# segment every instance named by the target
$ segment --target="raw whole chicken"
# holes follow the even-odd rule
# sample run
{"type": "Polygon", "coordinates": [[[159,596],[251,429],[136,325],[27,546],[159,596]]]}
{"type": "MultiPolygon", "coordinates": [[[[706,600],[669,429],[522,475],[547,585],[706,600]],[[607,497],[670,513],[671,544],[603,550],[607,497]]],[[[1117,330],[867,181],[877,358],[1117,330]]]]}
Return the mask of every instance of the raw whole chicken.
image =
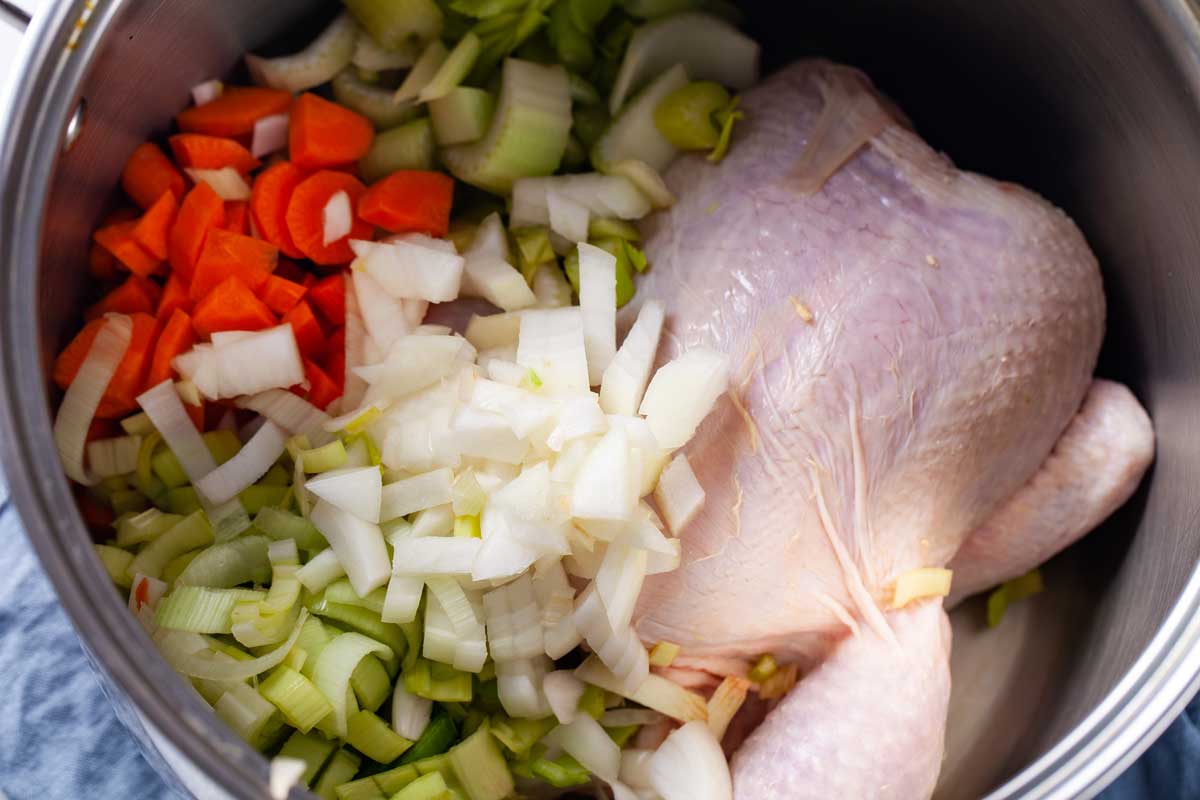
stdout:
{"type": "Polygon", "coordinates": [[[684,530],[681,569],[647,579],[634,620],[645,643],[667,640],[683,646],[679,663],[695,667],[770,654],[801,665],[802,679],[739,748],[733,760],[734,796],[740,800],[819,798],[928,798],[937,784],[949,694],[949,628],[941,597],[891,608],[896,578],[919,567],[954,569],[952,601],[1024,573],[1087,532],[1130,496],[1153,456],[1153,432],[1147,415],[1127,388],[1092,377],[1104,330],[1105,303],[1097,261],[1066,214],[1023,188],[959,170],[896,120],[859,72],[809,60],[781,71],[744,96],[745,120],[729,156],[717,166],[695,156],[679,159],[665,177],[680,202],[647,223],[650,271],[637,297],[662,299],[671,311],[660,361],[699,344],[727,353],[734,368],[731,389],[686,450],[708,497],[702,514],[684,530]]]}

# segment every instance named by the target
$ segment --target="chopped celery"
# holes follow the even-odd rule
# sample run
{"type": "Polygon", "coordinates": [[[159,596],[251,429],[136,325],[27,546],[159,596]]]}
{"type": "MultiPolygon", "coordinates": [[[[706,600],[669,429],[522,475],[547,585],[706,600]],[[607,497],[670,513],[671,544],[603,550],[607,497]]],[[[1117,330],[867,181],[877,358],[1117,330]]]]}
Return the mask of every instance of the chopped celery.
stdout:
{"type": "Polygon", "coordinates": [[[341,14],[301,51],[269,59],[250,54],[245,57],[246,66],[255,84],[296,93],[324,84],[351,62],[358,36],[358,27],[348,14],[341,14]]]}
{"type": "Polygon", "coordinates": [[[265,507],[281,505],[289,495],[290,488],[285,486],[271,486],[259,484],[255,484],[248,487],[237,495],[248,514],[256,514],[265,507]]]}
{"type": "Polygon", "coordinates": [[[778,668],[777,663],[773,655],[768,653],[761,656],[755,663],[748,675],[749,680],[755,683],[762,683],[775,674],[778,668]]]}
{"type": "Polygon", "coordinates": [[[303,470],[309,474],[322,473],[340,468],[345,464],[347,455],[343,443],[336,439],[321,447],[317,448],[300,450],[297,457],[303,461],[303,470]]]}
{"type": "Polygon", "coordinates": [[[445,753],[458,737],[458,730],[452,718],[445,711],[436,713],[411,749],[406,752],[401,759],[401,764],[405,765],[445,753]]]}
{"type": "Polygon", "coordinates": [[[336,746],[335,743],[317,734],[306,734],[295,731],[284,744],[278,754],[279,757],[292,758],[304,761],[306,767],[300,778],[300,782],[306,787],[311,786],[317,775],[333,753],[336,746]]]}
{"type": "Polygon", "coordinates": [[[641,235],[636,226],[625,220],[601,217],[592,217],[589,221],[589,240],[608,238],[615,238],[633,242],[640,241],[641,235]]]}
{"type": "Polygon", "coordinates": [[[602,688],[588,683],[578,703],[578,709],[589,715],[594,719],[599,719],[603,716],[605,709],[605,692],[602,688]]]}
{"type": "Polygon", "coordinates": [[[649,656],[650,665],[661,667],[669,667],[680,650],[680,646],[675,643],[667,641],[659,641],[652,649],[649,656]]]}
{"type": "Polygon", "coordinates": [[[455,517],[453,536],[457,537],[478,538],[482,537],[480,525],[480,519],[478,515],[465,515],[455,517]]]}
{"type": "Polygon", "coordinates": [[[160,579],[169,585],[174,584],[190,564],[193,561],[204,551],[198,549],[184,553],[168,562],[164,567],[161,574],[160,579]]]}
{"type": "Polygon", "coordinates": [[[337,751],[322,772],[313,791],[322,800],[339,800],[336,791],[337,787],[351,780],[358,770],[362,760],[356,755],[343,747],[337,751]]]}
{"type": "Polygon", "coordinates": [[[459,671],[450,666],[421,658],[410,668],[405,669],[403,673],[405,689],[412,694],[432,700],[445,703],[454,702],[470,702],[473,695],[472,674],[459,671]]]}
{"type": "Polygon", "coordinates": [[[444,778],[440,772],[432,772],[418,778],[405,786],[390,800],[450,800],[453,796],[444,778]]]}
{"type": "Polygon", "coordinates": [[[553,261],[556,257],[551,243],[548,226],[530,226],[528,227],[518,227],[511,230],[511,234],[516,244],[517,253],[521,271],[527,282],[531,282],[533,275],[542,264],[553,261]]]}
{"type": "Polygon", "coordinates": [[[398,658],[403,658],[407,647],[405,636],[399,626],[381,621],[379,614],[360,607],[327,602],[323,598],[312,605],[311,611],[321,617],[341,623],[350,629],[390,647],[398,658]]]}
{"type": "Polygon", "coordinates": [[[332,79],[331,86],[335,100],[340,104],[364,116],[379,130],[390,129],[411,119],[419,112],[412,104],[396,104],[392,90],[371,85],[361,80],[355,69],[347,68],[332,79]]]}
{"type": "Polygon", "coordinates": [[[456,45],[439,67],[430,80],[422,89],[417,99],[418,103],[427,103],[444,97],[463,82],[477,61],[482,47],[481,39],[474,33],[468,32],[456,45]]]}
{"type": "Polygon", "coordinates": [[[343,0],[345,6],[376,43],[389,50],[401,50],[413,39],[428,41],[440,35],[443,24],[443,14],[434,0],[343,0]]]}
{"type": "Polygon", "coordinates": [[[376,614],[381,614],[386,594],[386,587],[381,587],[371,592],[365,597],[360,598],[354,590],[348,578],[342,578],[330,584],[324,591],[324,600],[330,603],[342,605],[357,606],[368,610],[376,614]]]}
{"type": "Polygon", "coordinates": [[[592,163],[598,171],[606,172],[622,160],[633,159],[644,161],[660,174],[678,152],[670,141],[660,133],[655,123],[655,113],[663,99],[679,89],[688,85],[689,77],[685,67],[677,64],[656,78],[624,107],[601,137],[597,140],[591,151],[592,163]]]}
{"type": "Polygon", "coordinates": [[[307,655],[300,670],[305,677],[311,678],[313,668],[322,650],[332,639],[334,634],[324,626],[320,619],[314,616],[310,616],[305,620],[294,647],[302,651],[307,655]]]}
{"type": "Polygon", "coordinates": [[[258,483],[262,485],[275,486],[290,486],[292,478],[289,471],[279,464],[274,464],[258,483]]]}
{"type": "Polygon", "coordinates": [[[336,792],[337,800],[388,800],[388,795],[384,794],[372,777],[364,777],[343,784],[337,787],[336,792]]]}
{"type": "MultiPolygon", "coordinates": [[[[153,473],[152,458],[157,447],[162,441],[161,435],[151,427],[150,431],[146,433],[139,451],[135,476],[135,481],[139,490],[150,497],[158,497],[166,487],[153,473]]],[[[141,416],[145,416],[143,411],[141,416]]]]}
{"type": "Polygon", "coordinates": [[[177,515],[186,515],[194,513],[202,509],[198,494],[193,486],[180,486],[166,491],[165,504],[170,512],[177,515]]]}
{"type": "Polygon", "coordinates": [[[716,147],[721,135],[721,129],[716,120],[715,114],[730,104],[730,93],[719,84],[709,81],[698,81],[687,84],[673,91],[660,101],[654,112],[655,127],[672,145],[681,150],[708,150],[716,147]]]}
{"type": "Polygon", "coordinates": [[[129,589],[132,584],[132,578],[128,573],[128,568],[133,559],[132,553],[117,547],[99,544],[94,546],[97,554],[110,578],[118,588],[129,589]]]}
{"type": "Polygon", "coordinates": [[[470,77],[470,83],[481,84],[494,74],[496,65],[519,48],[536,56],[538,52],[549,50],[548,42],[544,48],[540,46],[540,38],[530,40],[546,23],[545,11],[553,4],[555,0],[504,0],[499,3],[475,0],[456,0],[454,10],[479,20],[470,30],[479,37],[482,45],[480,56],[470,77]]]}
{"type": "Polygon", "coordinates": [[[590,151],[601,138],[613,120],[603,105],[588,105],[574,108],[572,133],[590,151]]]}
{"type": "Polygon", "coordinates": [[[553,716],[537,720],[517,718],[510,718],[503,714],[496,714],[491,717],[490,728],[492,733],[515,758],[527,759],[535,744],[559,724],[553,716]]]}
{"type": "Polygon", "coordinates": [[[132,561],[129,568],[130,577],[137,573],[156,578],[160,575],[167,562],[190,550],[211,545],[214,540],[214,534],[203,512],[197,511],[184,518],[145,547],[132,561]]]}
{"type": "Polygon", "coordinates": [[[153,454],[150,460],[152,470],[155,476],[164,484],[168,490],[188,484],[189,480],[178,460],[170,450],[165,447],[153,454]]]}
{"type": "Polygon", "coordinates": [[[223,464],[239,452],[242,445],[234,431],[222,429],[205,432],[202,436],[208,449],[216,461],[218,465],[223,464]]]}
{"type": "Polygon", "coordinates": [[[384,796],[390,798],[402,789],[419,778],[420,774],[416,767],[411,765],[404,765],[370,776],[384,796]]]}
{"type": "Polygon", "coordinates": [[[403,48],[394,50],[383,47],[369,35],[361,32],[357,39],[352,62],[362,80],[371,83],[378,82],[380,72],[391,70],[407,69],[414,64],[421,50],[421,43],[411,37],[403,48]]]}
{"type": "Polygon", "coordinates": [[[529,765],[530,772],[536,777],[557,788],[568,788],[584,784],[590,780],[590,772],[571,756],[567,754],[563,754],[554,760],[542,758],[534,759],[529,765]]]}
{"type": "Polygon", "coordinates": [[[121,426],[125,433],[131,435],[142,435],[148,437],[156,433],[154,426],[148,415],[144,411],[121,419],[121,426]]]}
{"type": "Polygon", "coordinates": [[[199,633],[229,633],[233,627],[232,611],[239,603],[260,600],[265,597],[265,593],[246,589],[223,589],[194,586],[178,586],[161,600],[156,611],[155,621],[159,626],[171,629],[199,633]]]}
{"type": "Polygon", "coordinates": [[[138,490],[120,490],[112,492],[109,498],[109,502],[114,512],[119,515],[131,511],[141,511],[146,509],[149,503],[147,497],[138,490]]]}
{"type": "Polygon", "coordinates": [[[630,740],[640,727],[638,724],[631,724],[620,726],[606,727],[605,730],[608,735],[619,748],[623,748],[630,740]]]}
{"type": "Polygon", "coordinates": [[[239,683],[230,686],[214,705],[214,712],[240,736],[253,747],[261,750],[267,747],[282,734],[285,729],[282,718],[273,705],[247,684],[239,683]]]}
{"type": "Polygon", "coordinates": [[[116,544],[120,547],[128,547],[152,541],[182,520],[182,516],[171,514],[165,514],[157,509],[148,509],[142,512],[119,519],[116,524],[116,544]]]}
{"type": "MultiPolygon", "coordinates": [[[[619,309],[633,299],[636,289],[632,274],[636,263],[631,258],[631,251],[642,255],[625,240],[613,237],[604,237],[593,241],[592,244],[610,253],[617,259],[616,270],[616,304],[619,309]]],[[[570,252],[564,260],[564,271],[576,295],[579,291],[579,274],[578,249],[570,252]]]]}
{"type": "Polygon", "coordinates": [[[567,144],[571,122],[571,105],[567,72],[560,66],[543,66],[510,58],[504,63],[501,88],[497,108],[486,136],[478,142],[446,149],[441,156],[451,173],[463,181],[498,194],[508,194],[516,178],[553,174],[558,168],[567,144]]]}
{"type": "Polygon", "coordinates": [[[1003,617],[1009,605],[1037,594],[1044,590],[1044,583],[1039,569],[1036,568],[1030,572],[1006,582],[989,594],[987,601],[987,621],[990,628],[998,625],[1003,617]]]}
{"type": "Polygon", "coordinates": [[[387,671],[379,659],[373,656],[368,656],[361,661],[352,674],[350,684],[361,707],[372,712],[377,711],[391,694],[391,679],[387,671]]]}
{"type": "Polygon", "coordinates": [[[496,100],[489,92],[475,87],[457,86],[443,96],[429,102],[428,108],[436,141],[442,147],[471,143],[479,140],[485,135],[490,124],[496,100]]]}
{"type": "Polygon", "coordinates": [[[310,680],[297,671],[285,666],[278,666],[259,686],[259,692],[279,710],[288,723],[301,732],[307,733],[333,710],[331,704],[310,680]]]}
{"type": "Polygon", "coordinates": [[[435,140],[430,118],[422,117],[376,135],[368,152],[359,163],[360,172],[366,182],[374,182],[398,170],[428,170],[434,167],[435,140]]]}
{"type": "Polygon", "coordinates": [[[349,717],[347,724],[347,742],[361,753],[374,761],[384,764],[391,764],[414,744],[393,731],[380,717],[368,710],[361,710],[349,717]]]}
{"type": "Polygon", "coordinates": [[[589,30],[582,30],[576,25],[571,12],[572,3],[567,0],[557,3],[551,8],[546,34],[556,53],[557,60],[573,71],[588,71],[594,65],[595,55],[589,30]]]}
{"type": "Polygon", "coordinates": [[[317,528],[307,519],[279,509],[267,506],[260,509],[254,519],[254,526],[273,540],[293,539],[299,549],[311,552],[322,550],[327,546],[327,542],[317,528]]]}
{"type": "Polygon", "coordinates": [[[593,85],[573,71],[569,76],[570,84],[570,90],[573,104],[587,106],[600,104],[601,100],[600,94],[593,85]]]}
{"type": "Polygon", "coordinates": [[[448,755],[455,776],[470,800],[503,800],[515,791],[512,775],[488,726],[484,724],[479,729],[449,751],[448,755]]]}

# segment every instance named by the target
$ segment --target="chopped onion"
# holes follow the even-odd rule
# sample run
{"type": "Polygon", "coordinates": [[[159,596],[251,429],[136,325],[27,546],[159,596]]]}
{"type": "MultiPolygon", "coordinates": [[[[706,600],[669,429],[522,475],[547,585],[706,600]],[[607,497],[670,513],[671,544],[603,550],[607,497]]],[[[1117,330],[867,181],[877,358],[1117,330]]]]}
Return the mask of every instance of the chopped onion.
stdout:
{"type": "Polygon", "coordinates": [[[258,394],[274,388],[287,388],[301,383],[305,380],[303,366],[291,324],[284,324],[267,330],[251,333],[218,346],[200,345],[174,359],[173,366],[183,375],[194,382],[208,399],[219,399],[258,394]]]}
{"type": "Polygon", "coordinates": [[[663,306],[659,301],[649,300],[644,303],[633,326],[603,375],[600,392],[600,404],[606,413],[631,416],[637,413],[653,368],[661,336],[665,315],[663,306]]]}
{"type": "Polygon", "coordinates": [[[628,627],[646,574],[647,553],[643,550],[632,547],[625,541],[609,543],[596,576],[594,584],[607,613],[610,626],[615,630],[628,627]]]}
{"type": "Polygon", "coordinates": [[[89,441],[86,450],[89,467],[93,475],[100,479],[128,474],[136,470],[142,443],[142,436],[123,436],[89,441]]]}
{"type": "Polygon", "coordinates": [[[598,777],[610,783],[617,780],[620,767],[620,749],[596,720],[586,714],[577,714],[570,723],[564,724],[550,732],[543,741],[548,745],[560,747],[598,777]]]}
{"type": "Polygon", "coordinates": [[[645,162],[637,159],[625,159],[615,164],[611,170],[612,174],[624,176],[630,180],[649,200],[655,209],[669,208],[678,200],[666,185],[661,176],[654,168],[645,162]]]}
{"type": "Polygon", "coordinates": [[[632,725],[641,725],[658,724],[666,718],[659,712],[650,709],[630,708],[619,708],[605,711],[599,721],[604,727],[620,727],[632,725]]]}
{"type": "Polygon", "coordinates": [[[578,246],[579,259],[580,305],[583,327],[584,341],[590,385],[599,385],[605,370],[611,362],[616,352],[615,338],[616,312],[616,257],[599,248],[582,242],[578,246]]]}
{"type": "Polygon", "coordinates": [[[547,445],[551,450],[558,452],[563,450],[564,446],[580,438],[603,434],[608,430],[609,424],[599,405],[597,396],[593,393],[566,398],[560,405],[557,424],[546,439],[547,445]]]}
{"type": "Polygon", "coordinates": [[[195,483],[196,489],[213,503],[220,504],[233,499],[243,490],[263,476],[284,452],[287,435],[280,427],[268,421],[260,429],[233,457],[195,483]]]}
{"type": "Polygon", "coordinates": [[[641,791],[652,791],[650,784],[649,759],[655,754],[653,750],[634,748],[622,749],[619,779],[623,782],[641,791]]]}
{"type": "Polygon", "coordinates": [[[339,191],[330,197],[323,209],[322,215],[323,223],[323,243],[326,247],[348,236],[352,230],[353,212],[348,194],[344,191],[339,191]]]}
{"type": "Polygon", "coordinates": [[[532,280],[532,288],[537,300],[536,307],[546,309],[567,307],[571,305],[573,289],[562,271],[556,264],[546,263],[537,269],[532,280]]]}
{"type": "Polygon", "coordinates": [[[537,570],[532,582],[534,591],[541,609],[541,618],[546,654],[552,658],[560,658],[577,646],[581,640],[573,616],[575,593],[560,562],[555,561],[537,570]]]}
{"type": "Polygon", "coordinates": [[[608,669],[626,692],[634,691],[645,680],[649,673],[648,654],[634,631],[628,625],[614,629],[609,620],[609,614],[594,582],[578,597],[574,617],[576,626],[584,640],[608,669]]]}
{"type": "Polygon", "coordinates": [[[422,510],[414,516],[410,534],[412,538],[449,536],[452,532],[454,525],[454,513],[451,506],[449,504],[422,510]]]}
{"type": "Polygon", "coordinates": [[[350,580],[356,594],[363,597],[386,583],[389,577],[387,550],[379,527],[339,508],[324,500],[319,500],[311,510],[310,519],[330,544],[350,580]]]}
{"type": "Polygon", "coordinates": [[[655,791],[665,800],[733,800],[732,783],[728,764],[719,742],[703,722],[692,721],[671,732],[649,762],[650,782],[655,791]]]}
{"type": "Polygon", "coordinates": [[[647,676],[644,681],[631,691],[593,653],[575,671],[576,676],[586,683],[590,683],[683,722],[696,721],[707,722],[707,703],[703,697],[667,679],[652,673],[647,676]]]}
{"type": "Polygon", "coordinates": [[[166,380],[137,397],[137,401],[162,436],[165,443],[175,456],[191,482],[196,483],[217,467],[216,462],[184,408],[182,402],[170,380],[166,380]]]}
{"type": "Polygon", "coordinates": [[[559,670],[547,674],[543,682],[543,691],[555,716],[562,725],[570,724],[578,714],[578,705],[586,686],[569,670],[559,670]]]}
{"type": "Polygon", "coordinates": [[[558,191],[551,190],[546,192],[546,202],[548,222],[550,229],[571,244],[587,243],[590,212],[588,208],[570,197],[558,191]]]}
{"type": "Polygon", "coordinates": [[[401,736],[412,741],[419,739],[430,721],[433,704],[431,700],[411,694],[404,687],[403,680],[396,682],[393,693],[391,723],[392,729],[401,736]]]}
{"type": "Polygon", "coordinates": [[[584,341],[583,320],[579,307],[562,309],[528,310],[522,312],[516,361],[522,366],[535,371],[547,389],[552,392],[565,392],[586,391],[589,387],[588,367],[584,341]]]}
{"type": "Polygon", "coordinates": [[[320,592],[327,586],[345,575],[345,571],[332,548],[328,548],[318,553],[296,572],[296,577],[307,590],[315,594],[320,592]]]}
{"type": "Polygon", "coordinates": [[[483,316],[473,314],[463,335],[476,349],[480,351],[517,343],[520,330],[521,312],[510,312],[483,316]]]}
{"type": "Polygon", "coordinates": [[[269,777],[269,792],[272,800],[286,800],[293,787],[297,786],[308,767],[307,762],[301,759],[282,756],[276,756],[270,760],[269,777]]]}
{"type": "Polygon", "coordinates": [[[695,475],[686,456],[682,453],[676,455],[663,471],[654,492],[655,499],[673,533],[678,536],[683,528],[690,522],[703,506],[706,496],[695,475]]]}
{"type": "Polygon", "coordinates": [[[406,236],[391,242],[370,242],[362,240],[350,240],[350,244],[365,270],[393,297],[419,299],[431,302],[447,302],[458,297],[465,260],[460,256],[428,245],[410,236],[406,236]]]}
{"type": "Polygon", "coordinates": [[[724,736],[730,722],[743,705],[748,692],[752,685],[749,680],[735,676],[726,676],[710,698],[708,704],[708,727],[715,739],[719,742],[724,736]]]}
{"type": "Polygon", "coordinates": [[[84,465],[87,434],[105,391],[127,350],[132,337],[132,320],[125,315],[107,315],[106,322],[95,338],[74,379],[66,390],[54,426],[54,441],[68,477],[85,486],[96,482],[95,476],[91,475],[84,465]]]}
{"type": "Polygon", "coordinates": [[[728,357],[708,348],[698,347],[690,350],[660,368],[651,381],[639,410],[646,419],[659,444],[665,449],[675,449],[686,443],[713,407],[717,399],[726,392],[728,385],[728,357]]]}
{"type": "Polygon", "coordinates": [[[281,389],[272,389],[258,394],[238,398],[235,403],[238,407],[255,411],[289,432],[307,436],[312,446],[319,447],[331,440],[325,427],[331,420],[328,414],[297,395],[281,389]]]}
{"type": "Polygon", "coordinates": [[[373,393],[389,399],[398,399],[435,384],[473,359],[475,354],[469,342],[459,336],[428,336],[409,335],[398,338],[391,346],[383,364],[355,370],[372,385],[373,393]]]}
{"type": "Polygon", "coordinates": [[[484,219],[476,231],[474,239],[463,255],[465,260],[461,291],[463,295],[481,297],[507,312],[535,305],[536,298],[520,272],[513,267],[509,259],[507,236],[498,213],[493,213],[484,219]]]}
{"type": "Polygon", "coordinates": [[[345,362],[343,395],[341,401],[343,410],[356,409],[361,404],[367,386],[364,380],[355,373],[353,368],[367,363],[365,359],[366,343],[369,338],[357,298],[357,293],[352,281],[345,281],[345,362]]]}
{"type": "Polygon", "coordinates": [[[202,106],[220,97],[223,93],[224,86],[221,81],[215,79],[211,79],[194,86],[191,90],[191,95],[195,106],[202,106]]]}
{"type": "Polygon", "coordinates": [[[515,387],[522,387],[529,383],[530,371],[511,361],[499,358],[488,358],[484,367],[489,378],[496,382],[515,387]]]}
{"type": "Polygon", "coordinates": [[[549,423],[555,414],[555,407],[553,403],[522,389],[486,379],[478,379],[474,384],[470,402],[475,408],[501,415],[511,428],[517,438],[526,439],[549,423]]]}
{"type": "Polygon", "coordinates": [[[431,643],[428,631],[429,621],[427,615],[426,657],[448,662],[461,671],[477,673],[481,670],[488,655],[482,609],[477,610],[475,604],[456,579],[446,577],[426,577],[426,584],[430,591],[427,613],[436,606],[443,613],[451,628],[450,659],[437,658],[429,652],[431,643]]]}
{"type": "Polygon", "coordinates": [[[379,467],[367,466],[368,467],[332,470],[308,479],[306,483],[307,491],[342,511],[352,514],[369,523],[379,523],[382,489],[382,479],[379,467]]]}
{"type": "Polygon", "coordinates": [[[393,571],[398,575],[468,575],[483,543],[479,540],[471,538],[421,537],[402,539],[394,543],[393,571]]]}
{"type": "Polygon", "coordinates": [[[545,675],[551,670],[552,664],[546,657],[495,662],[499,699],[505,711],[512,717],[538,719],[549,715],[551,710],[541,689],[545,675]]]}
{"type": "Polygon", "coordinates": [[[365,327],[371,338],[385,351],[389,351],[398,340],[412,332],[412,327],[405,316],[401,302],[389,295],[371,275],[362,270],[353,270],[351,274],[354,288],[365,327]]]}
{"type": "Polygon", "coordinates": [[[540,620],[540,612],[529,575],[523,574],[511,583],[485,593],[482,598],[487,628],[488,643],[492,657],[497,661],[509,661],[542,656],[544,648],[540,620]]]}
{"type": "Polygon", "coordinates": [[[624,522],[631,518],[636,501],[629,478],[632,469],[628,436],[622,427],[614,427],[607,432],[592,449],[581,466],[575,480],[571,500],[571,515],[578,519],[612,522],[624,522]]]}
{"type": "Polygon", "coordinates": [[[260,118],[255,122],[252,136],[251,151],[254,158],[261,158],[286,148],[288,144],[289,120],[289,114],[281,113],[260,118]]]}
{"type": "Polygon", "coordinates": [[[508,422],[500,415],[465,406],[456,411],[450,425],[457,450],[464,455],[512,464],[521,464],[530,446],[527,441],[517,438],[508,422]]]}
{"type": "Polygon", "coordinates": [[[424,588],[424,581],[421,576],[393,575],[389,581],[381,616],[382,622],[401,624],[409,623],[416,619],[424,588]]]}
{"type": "Polygon", "coordinates": [[[622,176],[587,173],[558,176],[523,178],[516,181],[513,188],[511,222],[512,227],[551,225],[549,198],[552,193],[582,206],[593,216],[628,220],[641,219],[651,211],[650,200],[627,178],[622,176]]]}
{"type": "Polygon", "coordinates": [[[224,201],[243,201],[251,199],[251,189],[242,174],[232,167],[223,167],[218,169],[205,169],[185,168],[184,170],[195,183],[206,183],[224,201]]]}
{"type": "Polygon", "coordinates": [[[381,519],[390,520],[432,507],[450,503],[453,498],[453,474],[450,469],[444,468],[388,484],[382,488],[382,500],[379,514],[381,519]]]}

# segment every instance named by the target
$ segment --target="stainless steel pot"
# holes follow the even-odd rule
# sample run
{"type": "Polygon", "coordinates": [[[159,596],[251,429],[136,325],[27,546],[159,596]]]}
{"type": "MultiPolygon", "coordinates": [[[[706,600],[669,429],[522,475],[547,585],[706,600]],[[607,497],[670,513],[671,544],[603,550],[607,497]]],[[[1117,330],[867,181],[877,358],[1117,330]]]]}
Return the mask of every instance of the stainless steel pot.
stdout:
{"type": "MultiPolygon", "coordinates": [[[[955,614],[955,689],[941,797],[1092,797],[1149,745],[1200,686],[1200,494],[1200,323],[1200,23],[1195,5],[1184,0],[822,1],[795,4],[749,2],[749,22],[774,64],[815,52],[861,65],[911,114],[920,132],[964,166],[1033,186],[1069,211],[1088,235],[1104,266],[1111,323],[1101,371],[1130,383],[1153,414],[1159,434],[1158,464],[1140,495],[1109,524],[1049,566],[1049,592],[1021,607],[996,631],[983,631],[977,606],[955,614]]],[[[13,493],[29,533],[115,704],[167,776],[174,775],[201,798],[266,796],[267,763],[234,737],[158,657],[107,582],[53,453],[46,366],[74,327],[87,292],[84,264],[88,234],[103,212],[126,155],[144,138],[161,133],[194,84],[234,68],[240,55],[305,20],[318,0],[155,0],[62,0],[49,4],[25,37],[0,157],[0,436],[13,493]]]]}

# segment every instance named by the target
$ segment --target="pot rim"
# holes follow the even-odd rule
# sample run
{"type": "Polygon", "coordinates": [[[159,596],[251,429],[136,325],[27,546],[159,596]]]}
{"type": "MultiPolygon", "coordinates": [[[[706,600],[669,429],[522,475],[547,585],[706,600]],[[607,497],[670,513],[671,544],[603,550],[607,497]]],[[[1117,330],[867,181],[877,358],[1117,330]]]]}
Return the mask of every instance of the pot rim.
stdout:
{"type": "MultiPolygon", "coordinates": [[[[95,59],[99,45],[129,0],[59,0],[46,4],[25,35],[13,73],[24,76],[10,94],[5,135],[0,142],[0,262],[11,265],[0,282],[0,458],[26,468],[6,474],[13,499],[28,532],[51,531],[58,535],[34,535],[29,538],[86,650],[147,721],[196,766],[232,796],[249,800],[267,795],[267,762],[223,725],[212,725],[213,713],[162,659],[133,657],[148,644],[140,626],[108,584],[57,458],[47,458],[54,450],[36,315],[41,233],[52,178],[69,118],[79,99],[78,88],[95,59]],[[80,19],[84,21],[73,47],[68,45],[80,19]]],[[[989,794],[989,800],[1018,797],[1052,800],[1094,796],[1130,765],[1165,729],[1200,687],[1200,569],[1194,568],[1171,611],[1139,658],[1096,707],[1052,748],[989,794]]],[[[1146,13],[1196,97],[1200,99],[1200,19],[1191,0],[1143,0],[1146,13]]]]}

